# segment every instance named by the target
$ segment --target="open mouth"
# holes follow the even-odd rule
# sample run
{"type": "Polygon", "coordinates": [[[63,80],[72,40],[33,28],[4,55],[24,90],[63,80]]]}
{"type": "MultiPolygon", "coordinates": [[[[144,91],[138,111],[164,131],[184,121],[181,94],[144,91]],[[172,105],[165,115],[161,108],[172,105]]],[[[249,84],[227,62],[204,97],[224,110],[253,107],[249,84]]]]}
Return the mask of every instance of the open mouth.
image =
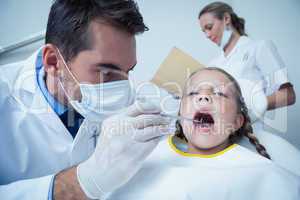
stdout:
{"type": "Polygon", "coordinates": [[[207,128],[207,129],[211,128],[214,124],[214,120],[212,115],[208,113],[203,113],[199,112],[195,114],[193,120],[194,120],[193,122],[195,126],[199,126],[201,128],[207,128]]]}

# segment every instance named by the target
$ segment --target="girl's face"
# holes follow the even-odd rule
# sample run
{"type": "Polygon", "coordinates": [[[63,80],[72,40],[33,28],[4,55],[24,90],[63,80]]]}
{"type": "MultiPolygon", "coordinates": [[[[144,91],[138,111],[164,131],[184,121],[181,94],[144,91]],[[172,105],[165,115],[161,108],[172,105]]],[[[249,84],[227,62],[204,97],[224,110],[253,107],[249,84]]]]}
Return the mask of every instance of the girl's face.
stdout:
{"type": "Polygon", "coordinates": [[[224,17],[224,20],[221,20],[216,17],[211,13],[206,13],[202,15],[199,20],[200,26],[202,30],[211,41],[218,45],[220,45],[222,38],[225,26],[225,25],[229,24],[229,22],[228,18],[224,17]]]}
{"type": "Polygon", "coordinates": [[[237,130],[242,126],[244,119],[238,110],[236,98],[236,89],[230,80],[221,72],[214,70],[202,70],[193,75],[188,81],[185,88],[180,107],[180,115],[184,117],[193,119],[195,121],[182,120],[181,123],[184,134],[188,141],[189,149],[200,150],[205,150],[212,149],[228,142],[229,135],[237,130]]]}

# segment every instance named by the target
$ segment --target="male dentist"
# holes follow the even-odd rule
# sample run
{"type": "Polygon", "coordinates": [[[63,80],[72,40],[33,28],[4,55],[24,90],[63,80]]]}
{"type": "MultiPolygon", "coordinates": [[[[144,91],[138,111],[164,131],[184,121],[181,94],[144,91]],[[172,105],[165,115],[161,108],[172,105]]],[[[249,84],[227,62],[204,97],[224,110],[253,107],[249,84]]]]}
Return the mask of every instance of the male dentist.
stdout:
{"type": "Polygon", "coordinates": [[[0,128],[0,199],[65,199],[103,199],[116,189],[127,182],[138,170],[142,162],[157,144],[161,135],[165,134],[169,121],[158,114],[160,109],[146,102],[138,104],[133,102],[134,92],[128,79],[128,74],[136,64],[136,46],[135,35],[148,30],[134,0],[55,0],[50,11],[47,27],[45,45],[25,61],[6,65],[0,67],[0,111],[1,115],[0,128]]]}

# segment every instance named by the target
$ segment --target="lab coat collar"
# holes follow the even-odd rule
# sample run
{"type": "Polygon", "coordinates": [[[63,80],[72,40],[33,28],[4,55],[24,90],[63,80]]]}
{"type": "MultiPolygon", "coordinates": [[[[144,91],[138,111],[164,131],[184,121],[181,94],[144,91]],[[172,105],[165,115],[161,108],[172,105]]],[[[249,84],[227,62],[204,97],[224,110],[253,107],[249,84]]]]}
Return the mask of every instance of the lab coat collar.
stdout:
{"type": "Polygon", "coordinates": [[[61,122],[59,118],[52,108],[48,103],[44,97],[39,87],[37,82],[36,65],[36,59],[39,52],[44,47],[41,47],[36,51],[27,59],[23,63],[23,65],[18,74],[13,87],[13,97],[19,104],[25,113],[32,114],[36,116],[50,128],[53,129],[57,129],[53,132],[58,132],[63,135],[67,139],[71,141],[73,140],[71,136],[67,130],[61,122]],[[54,128],[53,124],[56,124],[54,128]],[[26,91],[26,93],[23,92],[26,91]]]}
{"type": "Polygon", "coordinates": [[[43,47],[41,47],[36,51],[27,59],[24,61],[24,65],[20,71],[14,85],[15,89],[20,90],[18,89],[24,90],[31,93],[35,93],[38,88],[37,80],[36,77],[36,73],[35,64],[37,56],[39,52],[43,47]]]}
{"type": "Polygon", "coordinates": [[[37,74],[36,65],[37,56],[42,49],[44,47],[42,47],[37,50],[27,59],[23,62],[23,65],[18,74],[15,82],[13,88],[14,86],[14,97],[17,99],[22,99],[24,101],[23,91],[26,91],[28,95],[25,99],[27,99],[31,98],[31,101],[26,100],[26,105],[23,103],[27,110],[29,107],[32,112],[38,112],[39,114],[44,113],[50,113],[54,112],[52,108],[45,98],[40,88],[39,87],[37,78],[38,78],[37,74]]]}
{"type": "Polygon", "coordinates": [[[237,49],[242,46],[247,45],[251,40],[249,37],[245,36],[240,36],[240,37],[235,47],[237,48],[235,49],[237,49]]]}
{"type": "Polygon", "coordinates": [[[236,52],[241,47],[248,44],[251,40],[249,37],[245,36],[240,36],[240,37],[237,42],[233,49],[231,51],[226,57],[225,54],[225,53],[222,49],[222,55],[224,58],[228,58],[236,52]]]}

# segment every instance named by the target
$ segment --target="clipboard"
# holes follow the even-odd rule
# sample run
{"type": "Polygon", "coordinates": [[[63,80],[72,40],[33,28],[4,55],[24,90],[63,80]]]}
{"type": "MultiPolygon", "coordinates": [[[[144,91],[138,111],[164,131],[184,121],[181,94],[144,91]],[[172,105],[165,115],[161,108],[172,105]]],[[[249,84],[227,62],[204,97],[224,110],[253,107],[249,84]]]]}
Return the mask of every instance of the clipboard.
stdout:
{"type": "Polygon", "coordinates": [[[171,94],[176,97],[181,97],[184,87],[185,83],[192,73],[200,69],[205,67],[205,66],[192,57],[181,50],[179,48],[173,47],[168,55],[164,60],[156,72],[154,76],[150,81],[159,87],[164,89],[171,94]]]}

